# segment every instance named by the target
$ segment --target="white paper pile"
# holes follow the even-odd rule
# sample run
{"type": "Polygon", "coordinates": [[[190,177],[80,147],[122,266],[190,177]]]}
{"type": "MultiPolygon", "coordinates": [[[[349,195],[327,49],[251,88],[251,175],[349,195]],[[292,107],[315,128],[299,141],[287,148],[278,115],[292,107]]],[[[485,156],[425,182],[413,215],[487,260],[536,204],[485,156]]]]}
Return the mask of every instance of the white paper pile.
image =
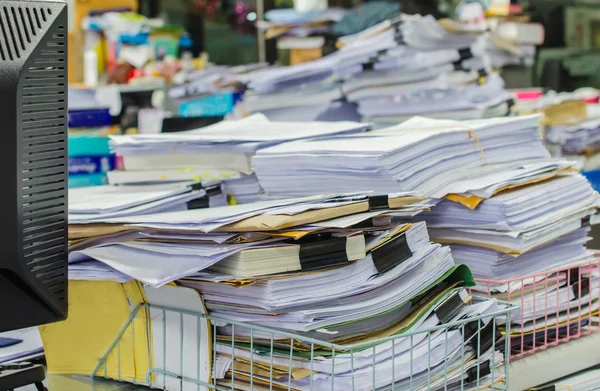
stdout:
{"type": "Polygon", "coordinates": [[[203,128],[191,131],[148,135],[116,136],[111,138],[112,145],[117,155],[123,158],[124,170],[113,172],[109,178],[112,184],[153,183],[190,181],[205,183],[224,181],[224,192],[238,203],[243,203],[261,200],[263,191],[253,174],[253,168],[250,160],[257,150],[293,140],[318,138],[363,132],[368,129],[370,125],[354,122],[272,122],[263,115],[257,114],[238,121],[225,121],[203,128]]]}
{"type": "Polygon", "coordinates": [[[317,120],[361,119],[365,121],[384,124],[396,123],[411,116],[420,114],[438,118],[469,119],[505,115],[509,112],[508,99],[503,80],[490,70],[530,58],[535,53],[531,46],[522,47],[503,41],[502,45],[483,29],[444,20],[437,21],[430,15],[424,17],[403,15],[393,20],[389,20],[355,35],[340,38],[338,51],[316,60],[292,66],[261,70],[248,75],[248,91],[235,110],[237,117],[260,111],[272,119],[317,120]]]}
{"type": "Polygon", "coordinates": [[[252,160],[260,183],[267,193],[276,196],[294,196],[347,191],[351,189],[364,189],[384,193],[400,191],[416,191],[439,199],[451,193],[464,194],[475,194],[487,198],[499,189],[548,175],[570,166],[564,162],[548,160],[549,154],[542,143],[537,116],[456,122],[415,118],[397,126],[367,133],[326,139],[292,142],[260,150],[252,160]]]}

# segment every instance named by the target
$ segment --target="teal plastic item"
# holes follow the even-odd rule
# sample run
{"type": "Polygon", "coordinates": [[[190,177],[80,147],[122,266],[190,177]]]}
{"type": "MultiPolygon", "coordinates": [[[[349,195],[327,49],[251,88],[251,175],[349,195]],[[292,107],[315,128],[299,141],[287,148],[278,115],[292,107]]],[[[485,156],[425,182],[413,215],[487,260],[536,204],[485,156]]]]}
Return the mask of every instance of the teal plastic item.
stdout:
{"type": "Polygon", "coordinates": [[[333,34],[337,36],[342,36],[354,34],[364,30],[396,15],[401,10],[401,4],[397,2],[374,1],[363,4],[356,7],[351,10],[338,22],[333,27],[333,34]]]}
{"type": "Polygon", "coordinates": [[[109,138],[105,136],[72,136],[70,135],[68,139],[68,148],[69,146],[68,156],[72,157],[91,156],[103,156],[110,155],[111,153],[109,145],[109,138]]]}
{"type": "Polygon", "coordinates": [[[99,173],[95,174],[89,174],[69,176],[68,188],[76,188],[94,186],[99,186],[108,184],[108,179],[106,173],[99,173]]]}
{"type": "Polygon", "coordinates": [[[232,111],[236,100],[235,94],[231,93],[221,93],[213,95],[190,99],[179,104],[179,115],[182,117],[197,117],[220,116],[226,115],[232,111]]]}

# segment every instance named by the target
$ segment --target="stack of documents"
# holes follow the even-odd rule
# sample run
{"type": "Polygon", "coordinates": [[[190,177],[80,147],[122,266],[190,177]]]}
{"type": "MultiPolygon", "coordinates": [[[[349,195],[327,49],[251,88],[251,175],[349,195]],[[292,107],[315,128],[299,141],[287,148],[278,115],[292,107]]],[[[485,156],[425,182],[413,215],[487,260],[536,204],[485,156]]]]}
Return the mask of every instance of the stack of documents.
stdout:
{"type": "Polygon", "coordinates": [[[461,194],[465,199],[488,198],[500,189],[529,181],[552,176],[571,167],[568,163],[552,160],[540,137],[539,120],[536,116],[460,121],[435,120],[417,117],[396,126],[372,132],[341,137],[297,141],[259,150],[253,161],[260,184],[270,196],[298,196],[353,191],[361,189],[385,193],[404,191],[416,191],[434,198],[442,198],[449,194],[461,194]]]}
{"type": "Polygon", "coordinates": [[[583,90],[570,93],[549,93],[531,101],[521,101],[512,109],[518,114],[537,112],[543,114],[542,121],[545,126],[545,141],[553,156],[569,158],[579,163],[579,167],[586,171],[600,169],[598,154],[600,150],[600,105],[592,102],[597,102],[597,96],[588,98],[589,91],[583,90]]]}
{"type": "Polygon", "coordinates": [[[466,305],[470,299],[464,288],[475,284],[468,268],[455,264],[449,248],[430,242],[426,224],[402,222],[433,206],[427,198],[413,193],[391,193],[386,196],[369,193],[354,193],[268,201],[241,205],[137,216],[111,217],[72,221],[69,228],[71,244],[69,275],[72,280],[130,282],[135,279],[155,289],[174,281],[201,294],[209,314],[223,320],[216,323],[213,349],[221,358],[219,384],[234,384],[246,388],[252,383],[264,388],[270,382],[279,389],[290,381],[293,389],[304,389],[313,382],[313,389],[328,389],[331,382],[338,384],[335,389],[346,389],[354,383],[358,389],[397,387],[429,388],[427,384],[455,386],[474,384],[473,368],[481,367],[480,384],[488,385],[503,378],[497,315],[500,308],[495,300],[466,305]],[[472,321],[475,328],[442,328],[426,334],[432,327],[483,315],[482,321],[472,321]],[[333,352],[325,346],[329,343],[348,345],[361,342],[372,343],[372,348],[333,352]],[[277,346],[272,358],[255,352],[268,350],[271,343],[277,346]],[[288,337],[277,333],[290,332],[300,336],[291,345],[288,337]],[[310,345],[305,338],[314,338],[324,345],[310,345]],[[276,331],[272,334],[251,327],[266,327],[276,331]],[[312,350],[321,358],[310,360],[312,350]],[[418,334],[411,337],[401,335],[409,332],[418,334]]]}
{"type": "MultiPolygon", "coordinates": [[[[277,350],[273,351],[269,345],[274,340],[254,338],[253,349],[248,349],[247,339],[242,336],[219,336],[216,348],[221,360],[225,361],[217,377],[222,377],[218,384],[229,388],[233,383],[246,390],[251,383],[259,389],[276,389],[309,390],[356,389],[365,390],[398,388],[416,390],[439,389],[473,389],[478,382],[481,387],[487,387],[503,378],[502,366],[502,356],[494,351],[492,345],[498,346],[498,341],[493,339],[493,322],[490,317],[484,319],[481,324],[482,329],[475,337],[466,331],[464,336],[459,329],[443,328],[430,334],[422,333],[409,338],[397,334],[396,338],[381,342],[372,339],[394,334],[395,330],[391,329],[370,336],[373,342],[355,350],[332,352],[329,348],[314,346],[305,349],[299,344],[289,347],[289,339],[276,341],[277,350]],[[479,344],[473,341],[480,337],[479,344]],[[474,372],[479,372],[479,376],[473,376],[474,372]]],[[[417,313],[409,314],[405,325],[412,321],[412,326],[405,328],[412,331],[422,330],[459,319],[467,320],[476,314],[487,315],[498,311],[498,305],[494,300],[465,306],[461,299],[465,291],[455,290],[447,294],[430,309],[418,308],[417,313]],[[449,302],[457,304],[448,314],[442,315],[440,309],[449,302]]],[[[369,340],[369,335],[355,340],[369,340]]],[[[421,303],[426,307],[431,304],[421,303]]]]}
{"type": "Polygon", "coordinates": [[[219,184],[204,186],[200,183],[187,183],[183,182],[148,185],[133,184],[129,185],[110,185],[86,188],[69,189],[69,221],[90,221],[116,217],[143,215],[155,213],[181,211],[226,205],[227,203],[219,184]]]}
{"type": "Polygon", "coordinates": [[[86,214],[70,221],[69,235],[71,241],[69,261],[76,266],[75,274],[83,278],[87,267],[91,276],[115,274],[115,279],[123,281],[123,275],[156,287],[206,269],[210,269],[240,277],[275,274],[293,271],[336,266],[363,258],[366,251],[365,236],[360,229],[349,229],[354,225],[378,219],[385,223],[391,216],[400,217],[414,216],[431,205],[422,197],[406,193],[377,198],[382,205],[376,210],[370,211],[373,200],[369,195],[357,194],[322,196],[254,203],[250,204],[144,215],[86,214]],[[106,266],[101,267],[91,260],[100,262],[106,266]]]}
{"type": "Polygon", "coordinates": [[[261,200],[263,191],[253,173],[251,158],[257,150],[289,141],[294,140],[328,137],[362,132],[369,129],[369,125],[355,122],[271,122],[264,115],[258,114],[236,121],[225,121],[200,129],[184,132],[146,135],[116,136],[111,138],[115,152],[123,158],[124,170],[111,173],[109,180],[114,184],[178,182],[184,181],[207,182],[225,180],[224,191],[239,203],[261,200]]]}
{"type": "Polygon", "coordinates": [[[579,265],[594,260],[594,254],[586,250],[590,220],[600,207],[600,198],[581,174],[574,172],[565,172],[557,177],[532,183],[499,193],[470,209],[461,204],[448,200],[440,201],[429,213],[422,216],[430,228],[430,233],[434,241],[450,245],[456,262],[469,266],[480,285],[475,289],[500,299],[512,301],[521,305],[521,310],[513,314],[511,329],[513,336],[513,352],[519,352],[544,343],[548,326],[553,328],[551,339],[562,337],[570,327],[585,327],[580,322],[582,318],[587,319],[598,310],[600,290],[597,272],[580,274],[579,265]]]}
{"type": "Polygon", "coordinates": [[[271,119],[316,120],[338,120],[342,118],[360,118],[364,121],[380,124],[396,123],[413,115],[421,115],[449,119],[473,119],[507,115],[509,111],[509,96],[499,75],[490,71],[506,65],[529,63],[535,54],[535,46],[522,45],[493,36],[480,29],[447,20],[436,20],[430,15],[424,17],[403,15],[388,20],[357,34],[340,38],[338,51],[319,59],[293,66],[258,71],[248,75],[248,91],[235,110],[237,117],[261,111],[271,119]]]}

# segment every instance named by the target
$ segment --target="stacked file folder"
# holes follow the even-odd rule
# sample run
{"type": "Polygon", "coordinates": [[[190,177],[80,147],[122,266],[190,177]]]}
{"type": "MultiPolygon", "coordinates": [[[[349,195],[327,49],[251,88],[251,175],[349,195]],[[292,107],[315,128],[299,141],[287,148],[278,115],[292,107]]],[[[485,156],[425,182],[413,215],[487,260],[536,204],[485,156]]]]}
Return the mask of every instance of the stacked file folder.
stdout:
{"type": "Polygon", "coordinates": [[[198,389],[193,379],[236,389],[351,389],[385,389],[392,387],[419,389],[487,386],[504,378],[497,317],[505,309],[495,300],[472,303],[464,288],[475,284],[467,267],[456,265],[448,247],[430,242],[426,223],[404,223],[432,206],[429,198],[410,192],[383,195],[366,192],[315,196],[258,202],[250,204],[140,215],[128,212],[159,198],[177,205],[187,193],[182,187],[179,191],[158,189],[131,197],[127,206],[116,196],[113,202],[75,203],[71,204],[69,272],[73,299],[69,321],[41,328],[50,372],[102,375],[172,389],[198,389]],[[97,331],[97,340],[83,345],[75,361],[67,350],[97,331]],[[102,320],[89,309],[108,299],[113,303],[102,320]],[[213,327],[199,317],[205,303],[213,327]],[[164,368],[151,376],[141,380],[151,368],[164,368]],[[172,314],[174,307],[188,311],[172,314]],[[111,344],[109,329],[116,334],[111,344]],[[175,281],[180,287],[164,286],[175,281]]]}
{"type": "Polygon", "coordinates": [[[521,304],[521,311],[512,318],[513,353],[526,351],[561,337],[563,333],[575,335],[579,333],[579,327],[585,327],[588,323],[582,321],[598,311],[600,294],[599,275],[581,264],[589,264],[594,258],[594,254],[586,250],[590,219],[597,211],[600,206],[598,195],[582,175],[572,171],[553,179],[534,183],[495,195],[483,201],[473,210],[446,199],[434,207],[431,213],[422,216],[428,223],[433,240],[450,245],[453,255],[458,262],[469,266],[480,285],[477,289],[492,296],[507,299],[521,304]]]}
{"type": "Polygon", "coordinates": [[[263,115],[257,114],[238,121],[225,121],[197,130],[182,132],[151,135],[115,136],[111,138],[115,152],[123,158],[124,170],[112,172],[109,176],[110,184],[122,184],[189,181],[198,182],[224,181],[223,189],[235,204],[261,200],[263,191],[254,173],[250,158],[260,149],[293,140],[324,137],[364,132],[369,129],[369,125],[355,122],[315,122],[311,123],[293,122],[271,122],[263,115]]]}
{"type": "Polygon", "coordinates": [[[253,161],[260,184],[270,196],[296,196],[348,191],[360,189],[380,192],[415,191],[440,199],[450,194],[463,199],[488,198],[500,189],[553,175],[570,167],[569,163],[552,160],[540,137],[539,120],[536,116],[466,121],[462,122],[414,118],[399,125],[367,133],[334,138],[291,142],[259,150],[253,161]]]}
{"type": "Polygon", "coordinates": [[[365,121],[384,124],[394,123],[418,114],[443,118],[464,119],[506,115],[509,110],[509,97],[504,88],[504,81],[492,69],[533,57],[535,50],[531,45],[522,48],[512,43],[498,44],[499,40],[481,30],[446,20],[437,21],[431,16],[408,16],[402,15],[354,35],[341,38],[338,43],[341,47],[337,52],[316,60],[294,66],[262,70],[248,75],[248,91],[241,103],[236,106],[237,115],[260,112],[273,119],[316,120],[339,120],[345,118],[361,118],[365,121]]]}

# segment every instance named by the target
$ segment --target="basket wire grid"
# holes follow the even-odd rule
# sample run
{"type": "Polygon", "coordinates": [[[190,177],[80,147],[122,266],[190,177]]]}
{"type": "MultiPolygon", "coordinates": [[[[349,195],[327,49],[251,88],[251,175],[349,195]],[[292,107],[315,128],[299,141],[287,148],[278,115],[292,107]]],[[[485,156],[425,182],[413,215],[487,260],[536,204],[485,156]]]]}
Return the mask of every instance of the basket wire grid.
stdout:
{"type": "MultiPolygon", "coordinates": [[[[509,338],[503,339],[497,325],[503,325],[510,334],[510,315],[519,307],[515,304],[498,300],[499,310],[491,313],[479,314],[419,331],[413,331],[365,342],[343,345],[255,325],[215,317],[192,311],[144,303],[137,306],[93,371],[92,377],[107,377],[107,362],[110,356],[119,363],[115,380],[141,384],[135,379],[121,376],[121,344],[127,330],[134,337],[134,320],[146,310],[159,316],[147,317],[148,353],[150,368],[146,374],[144,384],[153,388],[175,391],[199,390],[332,390],[470,390],[479,389],[508,390],[509,338]],[[198,365],[194,375],[184,369],[184,348],[189,358],[189,346],[184,346],[184,321],[196,321],[197,344],[195,354],[198,365]],[[303,363],[307,366],[303,387],[295,385],[293,364],[299,360],[296,349],[297,343],[305,346],[303,363]],[[211,343],[212,374],[203,380],[200,368],[200,356],[207,343],[211,343]],[[217,373],[218,348],[230,351],[230,363],[225,378],[217,373]],[[167,368],[167,349],[178,344],[179,369],[167,368]],[[167,317],[178,319],[179,339],[167,341],[167,317]],[[249,336],[246,346],[247,357],[237,356],[239,349],[236,333],[249,336]],[[202,323],[207,324],[211,332],[210,341],[203,341],[201,337],[202,323]],[[391,370],[391,381],[381,383],[382,368],[387,365],[391,370]],[[162,344],[162,359],[153,356],[152,344],[162,344]],[[152,328],[157,326],[157,321],[163,335],[151,342],[152,328]],[[329,352],[326,362],[331,366],[329,371],[323,371],[323,351],[329,352]],[[231,331],[229,336],[219,335],[219,329],[227,324],[231,331]],[[325,383],[322,376],[341,373],[347,382],[343,383],[335,376],[329,376],[325,383]],[[365,366],[364,353],[371,351],[372,362],[365,366]],[[387,353],[391,356],[376,362],[377,355],[387,353]],[[426,357],[416,355],[418,349],[427,349],[426,357]],[[278,365],[285,359],[287,370],[278,365]],[[339,365],[349,365],[349,369],[339,369],[339,365]],[[282,345],[289,346],[284,355],[282,345]],[[262,376],[252,376],[258,370],[262,376]],[[156,360],[163,365],[152,365],[156,360]]],[[[474,298],[479,302],[486,299],[474,298]]]]}
{"type": "Polygon", "coordinates": [[[506,331],[505,335],[510,335],[512,358],[520,358],[562,343],[599,331],[598,312],[600,301],[600,257],[564,267],[541,272],[517,278],[504,280],[476,279],[477,287],[471,291],[477,294],[485,294],[489,297],[499,298],[518,305],[519,309],[512,312],[512,332],[506,331]],[[498,286],[504,286],[507,291],[502,293],[497,290],[498,286]]]}

